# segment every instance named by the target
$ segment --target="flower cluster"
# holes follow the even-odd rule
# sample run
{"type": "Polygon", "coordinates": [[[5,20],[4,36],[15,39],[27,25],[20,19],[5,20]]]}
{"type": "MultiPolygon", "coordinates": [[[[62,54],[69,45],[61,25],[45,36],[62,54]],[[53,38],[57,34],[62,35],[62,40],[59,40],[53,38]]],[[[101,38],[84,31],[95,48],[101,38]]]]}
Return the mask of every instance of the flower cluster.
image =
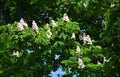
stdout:
{"type": "MultiPolygon", "coordinates": [[[[19,23],[18,21],[17,27],[18,31],[21,31],[28,28],[28,24],[25,22],[23,18],[21,18],[19,23]]],[[[33,20],[32,24],[32,28],[37,34],[39,30],[39,29],[36,22],[33,20]]]]}
{"type": "Polygon", "coordinates": [[[51,21],[52,27],[56,27],[57,26],[56,22],[52,19],[51,21]]]}
{"type": "Polygon", "coordinates": [[[82,37],[82,35],[79,35],[79,39],[82,40],[83,40],[83,45],[92,45],[92,42],[90,36],[85,34],[84,32],[82,37]]]}
{"type": "Polygon", "coordinates": [[[99,62],[101,61],[97,60],[97,64],[106,64],[104,63],[109,62],[109,59],[105,59],[107,58],[105,57],[104,56],[102,61],[104,62],[99,62]]]}
{"type": "Polygon", "coordinates": [[[103,63],[109,62],[108,58],[107,60],[106,58],[107,57],[103,57],[103,63]]]}
{"type": "Polygon", "coordinates": [[[82,60],[83,59],[78,58],[78,69],[83,69],[85,66],[82,60]]]}
{"type": "Polygon", "coordinates": [[[92,45],[92,43],[91,39],[89,35],[88,35],[84,37],[83,38],[83,42],[84,46],[85,44],[92,45]]]}
{"type": "Polygon", "coordinates": [[[25,22],[23,18],[21,18],[20,23],[23,25],[24,29],[28,28],[28,24],[25,22]]]}
{"type": "Polygon", "coordinates": [[[47,38],[51,38],[52,37],[52,33],[50,28],[46,31],[48,32],[47,37],[47,38]]]}
{"type": "Polygon", "coordinates": [[[33,20],[32,24],[32,28],[37,34],[39,31],[39,30],[36,22],[33,20]]]}
{"type": "Polygon", "coordinates": [[[20,57],[20,54],[17,50],[16,52],[14,51],[12,55],[16,57],[20,57]]]}
{"type": "Polygon", "coordinates": [[[75,33],[72,33],[71,39],[75,40],[76,38],[75,33]]]}
{"type": "Polygon", "coordinates": [[[28,24],[25,22],[23,18],[21,18],[19,23],[18,21],[17,29],[18,27],[18,31],[21,31],[27,28],[28,28],[28,24]]]}
{"type": "MultiPolygon", "coordinates": [[[[78,58],[78,69],[83,69],[85,66],[81,58],[78,58]]],[[[76,51],[76,53],[80,53],[80,48],[77,44],[76,51]]]]}
{"type": "MultiPolygon", "coordinates": [[[[90,36],[85,34],[84,32],[82,37],[82,35],[79,35],[79,39],[82,40],[83,40],[83,45],[92,45],[92,42],[90,36]]],[[[74,32],[73,31],[71,38],[71,39],[76,40],[76,37],[74,32]]]]}
{"type": "Polygon", "coordinates": [[[19,21],[17,25],[18,31],[20,31],[24,30],[24,27],[23,26],[19,21]]]}
{"type": "MultiPolygon", "coordinates": [[[[49,17],[50,22],[52,26],[52,28],[57,27],[57,23],[51,18],[53,17],[49,17]]],[[[47,38],[51,38],[52,36],[52,34],[51,30],[48,26],[48,23],[47,25],[47,29],[48,27],[47,33],[48,31],[47,38]]],[[[63,17],[63,21],[65,22],[69,22],[70,21],[68,16],[66,15],[68,14],[64,14],[63,17]]],[[[75,39],[75,33],[73,33],[71,39],[75,39]]]]}
{"type": "Polygon", "coordinates": [[[69,18],[65,12],[63,16],[63,21],[65,22],[69,22],[70,21],[69,18]]]}
{"type": "Polygon", "coordinates": [[[79,53],[80,51],[80,47],[78,45],[76,48],[76,53],[79,53]]]}

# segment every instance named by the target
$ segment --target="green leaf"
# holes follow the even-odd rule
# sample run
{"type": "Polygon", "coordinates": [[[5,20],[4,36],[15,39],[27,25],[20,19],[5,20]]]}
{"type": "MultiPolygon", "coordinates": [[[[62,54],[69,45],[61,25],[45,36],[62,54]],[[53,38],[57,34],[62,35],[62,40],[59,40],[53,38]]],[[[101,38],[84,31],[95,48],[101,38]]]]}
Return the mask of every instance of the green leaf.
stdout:
{"type": "Polygon", "coordinates": [[[75,50],[70,49],[70,54],[73,55],[75,54],[75,50]]]}
{"type": "Polygon", "coordinates": [[[100,46],[96,46],[97,49],[101,50],[103,48],[100,46]]]}
{"type": "Polygon", "coordinates": [[[86,63],[88,63],[92,60],[88,57],[83,57],[82,60],[86,63]]]}

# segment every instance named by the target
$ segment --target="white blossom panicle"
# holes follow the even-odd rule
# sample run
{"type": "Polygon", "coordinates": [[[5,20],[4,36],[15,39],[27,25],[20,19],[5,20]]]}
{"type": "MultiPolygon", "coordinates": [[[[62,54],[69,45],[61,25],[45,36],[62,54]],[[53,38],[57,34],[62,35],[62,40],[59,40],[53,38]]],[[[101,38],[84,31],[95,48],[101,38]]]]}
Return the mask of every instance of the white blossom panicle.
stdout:
{"type": "Polygon", "coordinates": [[[78,45],[76,48],[76,53],[79,53],[80,51],[80,47],[78,45]]]}
{"type": "Polygon", "coordinates": [[[17,50],[16,52],[14,51],[12,55],[18,57],[20,56],[20,54],[17,50]]]}
{"type": "Polygon", "coordinates": [[[69,22],[70,21],[69,18],[65,12],[63,16],[63,21],[65,22],[69,22]]]}
{"type": "Polygon", "coordinates": [[[78,58],[78,69],[83,69],[85,66],[82,60],[83,59],[78,58]]]}
{"type": "Polygon", "coordinates": [[[72,33],[71,39],[75,40],[76,38],[75,33],[72,33]]]}
{"type": "Polygon", "coordinates": [[[87,37],[88,45],[92,45],[92,43],[91,39],[89,35],[87,35],[87,37]]]}
{"type": "Polygon", "coordinates": [[[39,29],[36,22],[33,20],[32,24],[32,28],[37,34],[39,31],[39,29]]]}
{"type": "Polygon", "coordinates": [[[26,23],[25,22],[23,26],[26,30],[28,28],[28,24],[26,23]]]}
{"type": "Polygon", "coordinates": [[[86,45],[87,43],[87,37],[85,36],[83,36],[83,45],[86,45]]]}
{"type": "Polygon", "coordinates": [[[112,4],[111,3],[110,8],[112,8],[116,5],[114,4],[112,4]]]}
{"type": "Polygon", "coordinates": [[[53,20],[51,20],[52,27],[56,27],[57,25],[55,21],[53,20]]]}
{"type": "Polygon", "coordinates": [[[103,63],[109,62],[110,61],[105,58],[107,57],[103,57],[103,63]]]}
{"type": "Polygon", "coordinates": [[[101,64],[101,62],[99,61],[97,61],[97,64],[101,64]]]}
{"type": "Polygon", "coordinates": [[[28,28],[28,24],[25,22],[23,18],[21,18],[20,21],[20,22],[23,26],[25,30],[26,29],[28,28]]]}
{"type": "Polygon", "coordinates": [[[24,19],[22,17],[20,20],[20,23],[24,23],[24,19]]]}
{"type": "Polygon", "coordinates": [[[47,37],[48,38],[50,39],[52,37],[52,33],[50,29],[50,28],[46,31],[48,32],[47,37]]]}
{"type": "Polygon", "coordinates": [[[92,45],[92,43],[91,39],[89,35],[86,36],[86,34],[83,34],[83,45],[92,45]]]}
{"type": "Polygon", "coordinates": [[[107,60],[106,57],[103,57],[103,62],[104,64],[107,60]]]}
{"type": "Polygon", "coordinates": [[[18,21],[17,27],[18,31],[20,31],[24,30],[24,29],[23,25],[19,22],[18,21]]]}

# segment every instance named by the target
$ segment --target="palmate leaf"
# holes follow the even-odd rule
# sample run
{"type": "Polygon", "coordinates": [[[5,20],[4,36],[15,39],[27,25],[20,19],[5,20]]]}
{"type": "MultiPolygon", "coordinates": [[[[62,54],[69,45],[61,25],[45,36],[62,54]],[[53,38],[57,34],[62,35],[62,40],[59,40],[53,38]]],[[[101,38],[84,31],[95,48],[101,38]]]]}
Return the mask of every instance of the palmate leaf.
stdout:
{"type": "Polygon", "coordinates": [[[77,58],[75,57],[71,57],[67,60],[64,60],[60,63],[67,65],[66,66],[72,67],[76,67],[77,65],[77,58]]]}
{"type": "Polygon", "coordinates": [[[71,49],[69,51],[71,55],[75,55],[75,50],[71,49]]]}
{"type": "Polygon", "coordinates": [[[61,41],[56,41],[53,45],[53,47],[57,48],[60,47],[65,46],[65,43],[61,41]]]}
{"type": "Polygon", "coordinates": [[[84,57],[82,58],[83,62],[88,63],[90,63],[91,59],[88,57],[84,57]]]}
{"type": "Polygon", "coordinates": [[[61,39],[62,39],[66,40],[68,37],[68,35],[63,32],[62,32],[59,37],[61,39]]]}

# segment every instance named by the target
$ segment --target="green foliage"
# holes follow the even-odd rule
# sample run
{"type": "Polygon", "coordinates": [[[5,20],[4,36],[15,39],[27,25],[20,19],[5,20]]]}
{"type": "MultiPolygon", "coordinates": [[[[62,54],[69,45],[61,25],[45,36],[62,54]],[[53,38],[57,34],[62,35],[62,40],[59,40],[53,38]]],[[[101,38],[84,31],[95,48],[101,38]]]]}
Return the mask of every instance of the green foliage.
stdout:
{"type": "Polygon", "coordinates": [[[120,12],[120,1],[118,0],[100,0],[102,1],[96,0],[53,0],[51,3],[51,0],[46,0],[48,1],[42,0],[1,0],[0,3],[0,77],[38,77],[49,76],[49,75],[52,70],[56,71],[59,66],[62,66],[64,71],[66,71],[66,77],[68,76],[69,77],[75,74],[81,77],[119,77],[120,73],[119,71],[120,65],[120,51],[119,53],[120,47],[120,12]],[[25,19],[29,26],[29,28],[25,29],[22,31],[18,31],[17,28],[17,21],[22,17],[25,19]],[[79,35],[84,35],[82,34],[86,33],[86,35],[90,35],[93,45],[88,45],[83,43],[83,39],[81,40],[80,41],[79,35]],[[38,24],[39,28],[38,33],[35,32],[31,27],[31,22],[32,20],[36,20],[38,24]],[[63,16],[63,13],[67,13],[70,19],[70,22],[64,22],[61,17],[63,16]],[[53,27],[51,22],[49,22],[49,17],[54,17],[52,18],[56,20],[57,27],[53,27]],[[78,68],[79,64],[78,62],[79,58],[81,60],[85,66],[84,68],[78,68]],[[75,37],[73,40],[71,37],[73,33],[75,33],[75,37]],[[12,54],[16,52],[20,53],[19,54],[19,55],[12,54]],[[55,55],[59,55],[59,58],[56,59],[55,55]],[[80,52],[79,49],[77,51],[77,46],[80,47],[80,52]],[[71,69],[71,73],[69,72],[69,68],[71,69]],[[51,33],[47,31],[50,29],[51,33]],[[48,35],[51,35],[49,39],[48,35]]]}

